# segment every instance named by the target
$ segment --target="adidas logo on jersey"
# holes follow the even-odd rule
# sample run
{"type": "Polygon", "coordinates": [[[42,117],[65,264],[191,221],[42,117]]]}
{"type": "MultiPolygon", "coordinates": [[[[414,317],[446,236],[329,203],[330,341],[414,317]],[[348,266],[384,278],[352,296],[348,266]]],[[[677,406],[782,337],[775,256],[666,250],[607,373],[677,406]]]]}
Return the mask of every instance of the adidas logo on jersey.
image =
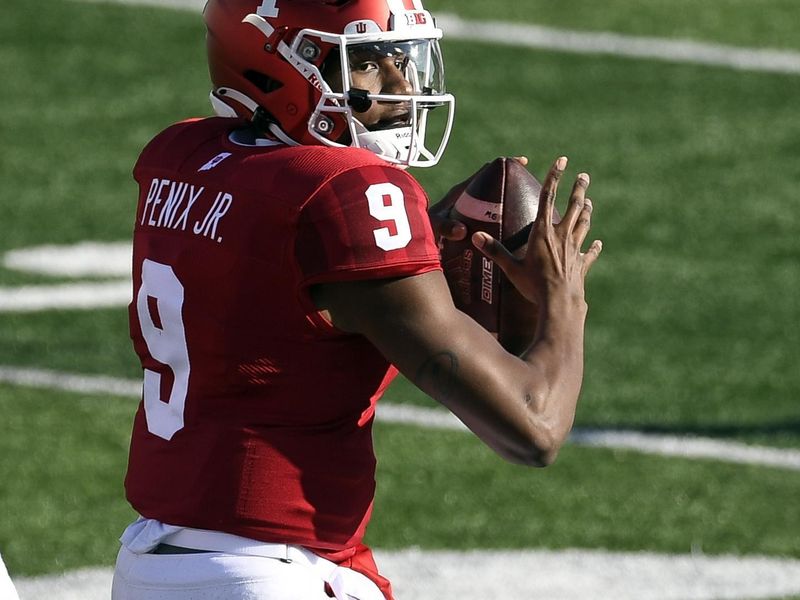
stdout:
{"type": "Polygon", "coordinates": [[[221,162],[232,154],[229,152],[222,152],[213,158],[197,170],[199,172],[208,171],[212,169],[221,163],[221,162]]]}

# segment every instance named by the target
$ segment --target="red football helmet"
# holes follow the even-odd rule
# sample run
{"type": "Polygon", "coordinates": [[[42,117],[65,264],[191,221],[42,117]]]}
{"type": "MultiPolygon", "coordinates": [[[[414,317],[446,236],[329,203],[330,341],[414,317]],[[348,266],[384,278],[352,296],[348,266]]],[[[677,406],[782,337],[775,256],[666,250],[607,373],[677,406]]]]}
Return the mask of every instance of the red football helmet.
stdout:
{"type": "Polygon", "coordinates": [[[438,42],[443,34],[419,0],[208,0],[204,12],[210,73],[214,89],[210,97],[218,115],[253,119],[257,125],[287,144],[319,144],[367,148],[391,163],[414,166],[433,166],[442,155],[453,123],[454,97],[445,93],[443,64],[438,42]],[[411,94],[371,93],[353,86],[350,68],[356,54],[368,51],[383,56],[396,57],[411,94]],[[402,104],[404,118],[387,126],[366,128],[358,119],[374,102],[402,104]],[[433,151],[426,147],[430,111],[441,106],[446,111],[436,128],[441,139],[433,151]]]}

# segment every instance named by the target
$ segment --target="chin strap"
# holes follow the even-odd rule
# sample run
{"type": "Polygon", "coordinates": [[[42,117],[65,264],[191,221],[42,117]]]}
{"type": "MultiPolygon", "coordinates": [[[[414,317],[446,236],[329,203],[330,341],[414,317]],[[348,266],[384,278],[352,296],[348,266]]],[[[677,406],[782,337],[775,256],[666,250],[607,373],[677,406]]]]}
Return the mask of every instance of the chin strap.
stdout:
{"type": "Polygon", "coordinates": [[[248,96],[232,88],[224,87],[220,87],[210,93],[210,98],[212,106],[218,116],[229,117],[237,117],[239,116],[233,108],[221,98],[228,98],[240,104],[253,114],[260,108],[258,104],[248,96]]]}
{"type": "Polygon", "coordinates": [[[268,128],[269,133],[270,133],[276,138],[285,144],[291,146],[297,146],[302,145],[292,138],[287,135],[277,124],[271,123],[268,128]]]}
{"type": "Polygon", "coordinates": [[[209,99],[214,112],[217,116],[224,117],[233,118],[238,116],[234,109],[216,95],[214,91],[209,92],[209,99]]]}
{"type": "Polygon", "coordinates": [[[248,96],[232,88],[220,87],[210,93],[210,99],[215,115],[222,117],[239,118],[238,114],[228,103],[220,98],[224,97],[236,101],[253,114],[253,122],[261,129],[268,132],[284,144],[292,146],[301,145],[297,141],[288,136],[281,128],[267,116],[266,111],[248,96]]]}
{"type": "Polygon", "coordinates": [[[355,120],[357,142],[359,147],[369,150],[374,153],[391,162],[400,162],[409,156],[409,147],[413,134],[411,127],[400,127],[376,131],[371,131],[355,120]]]}

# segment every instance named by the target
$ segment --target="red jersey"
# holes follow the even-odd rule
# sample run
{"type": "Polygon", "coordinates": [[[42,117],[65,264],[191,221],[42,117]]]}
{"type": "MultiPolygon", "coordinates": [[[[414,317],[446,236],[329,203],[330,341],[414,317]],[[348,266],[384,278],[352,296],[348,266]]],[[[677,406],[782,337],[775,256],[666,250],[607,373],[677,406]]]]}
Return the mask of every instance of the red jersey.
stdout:
{"type": "Polygon", "coordinates": [[[245,146],[232,142],[230,133],[243,122],[220,117],[178,123],[158,135],[143,151],[133,171],[140,188],[134,236],[133,301],[130,307],[131,335],[144,370],[143,401],[136,414],[125,486],[129,501],[141,515],[175,525],[223,531],[260,540],[304,545],[337,561],[355,554],[371,513],[375,464],[371,435],[375,403],[396,372],[363,336],[341,333],[321,317],[308,293],[314,283],[414,275],[440,268],[438,252],[427,215],[427,196],[413,177],[362,149],[313,146],[245,146]]]}

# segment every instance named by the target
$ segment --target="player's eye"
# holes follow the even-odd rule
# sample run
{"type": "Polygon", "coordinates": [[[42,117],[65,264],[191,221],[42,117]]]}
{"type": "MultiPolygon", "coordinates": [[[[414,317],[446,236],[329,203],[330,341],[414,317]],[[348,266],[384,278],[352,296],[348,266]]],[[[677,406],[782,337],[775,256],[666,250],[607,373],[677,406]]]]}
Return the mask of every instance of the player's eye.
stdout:
{"type": "Polygon", "coordinates": [[[356,72],[363,73],[367,73],[378,70],[378,64],[373,61],[365,61],[351,66],[351,69],[356,72]]]}

